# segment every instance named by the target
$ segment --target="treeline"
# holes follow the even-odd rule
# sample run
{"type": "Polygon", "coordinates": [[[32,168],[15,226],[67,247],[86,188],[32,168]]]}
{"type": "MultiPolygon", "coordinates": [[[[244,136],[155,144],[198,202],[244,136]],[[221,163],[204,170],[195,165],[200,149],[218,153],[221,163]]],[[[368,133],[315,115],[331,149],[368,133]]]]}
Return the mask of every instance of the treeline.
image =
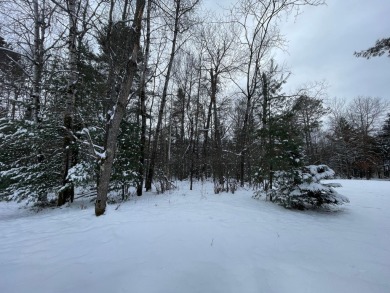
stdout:
{"type": "Polygon", "coordinates": [[[19,200],[27,199],[44,203],[54,195],[58,206],[74,200],[77,185],[95,186],[97,191],[96,215],[104,213],[108,191],[117,189],[126,197],[129,186],[136,187],[138,196],[154,187],[160,192],[170,188],[172,179],[189,179],[190,189],[194,180],[214,179],[216,193],[233,189],[246,184],[260,184],[265,188],[272,188],[274,172],[311,164],[327,164],[343,177],[357,177],[388,176],[390,116],[384,119],[388,105],[380,98],[358,97],[346,106],[338,103],[324,105],[324,90],[321,84],[303,87],[287,94],[283,89],[289,75],[272,60],[272,52],[285,42],[278,28],[281,17],[294,13],[301,5],[321,5],[321,0],[240,0],[222,17],[206,11],[199,0],[113,0],[109,1],[71,0],[64,1],[14,0],[0,2],[2,27],[0,42],[1,105],[0,112],[0,193],[3,198],[19,200]]]}

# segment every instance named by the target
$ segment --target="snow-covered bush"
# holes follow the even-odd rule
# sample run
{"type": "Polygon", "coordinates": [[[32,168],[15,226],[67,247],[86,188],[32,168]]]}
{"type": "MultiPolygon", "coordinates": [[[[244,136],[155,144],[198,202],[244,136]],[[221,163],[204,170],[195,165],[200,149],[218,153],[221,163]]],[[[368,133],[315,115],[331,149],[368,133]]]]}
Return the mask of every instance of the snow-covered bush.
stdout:
{"type": "Polygon", "coordinates": [[[324,205],[338,205],[350,202],[348,198],[338,193],[335,189],[328,185],[320,183],[320,180],[334,177],[335,172],[326,165],[310,165],[289,172],[287,171],[283,171],[275,172],[274,176],[275,180],[275,187],[267,193],[271,201],[275,202],[287,208],[300,209],[306,209],[316,207],[320,207],[324,205]]]}

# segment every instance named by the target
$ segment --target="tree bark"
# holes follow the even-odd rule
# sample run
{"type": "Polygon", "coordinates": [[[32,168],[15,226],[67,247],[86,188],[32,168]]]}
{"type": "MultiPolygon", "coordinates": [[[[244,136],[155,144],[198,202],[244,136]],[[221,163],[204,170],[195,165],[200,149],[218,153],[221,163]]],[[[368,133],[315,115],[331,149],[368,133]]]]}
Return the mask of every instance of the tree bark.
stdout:
{"type": "Polygon", "coordinates": [[[207,173],[209,162],[208,157],[209,159],[208,145],[208,141],[211,121],[212,111],[213,101],[211,98],[208,106],[208,110],[205,128],[203,131],[204,132],[203,151],[203,160],[204,160],[202,169],[203,168],[202,172],[206,179],[208,176],[208,171],[207,173]]]}
{"type": "Polygon", "coordinates": [[[213,105],[214,127],[214,144],[215,148],[214,161],[214,176],[216,180],[218,180],[219,184],[222,185],[224,184],[224,174],[222,158],[222,145],[220,127],[216,102],[217,87],[218,79],[218,71],[216,70],[210,69],[211,91],[211,102],[213,105]]]}
{"type": "Polygon", "coordinates": [[[146,93],[146,75],[148,67],[148,63],[150,50],[150,21],[151,5],[152,1],[148,0],[147,6],[146,27],[146,34],[144,60],[144,66],[141,80],[140,85],[140,103],[141,125],[140,145],[139,172],[139,179],[137,183],[137,195],[142,197],[142,192],[144,180],[145,164],[146,137],[146,130],[147,126],[146,121],[146,98],[147,100],[146,93]]]}
{"type": "Polygon", "coordinates": [[[68,47],[69,51],[68,55],[69,61],[69,67],[68,86],[66,100],[66,106],[64,116],[64,127],[67,131],[64,133],[63,154],[63,169],[62,173],[63,178],[62,187],[58,195],[57,205],[60,206],[64,204],[68,201],[73,201],[74,195],[74,185],[68,177],[69,170],[76,164],[76,153],[74,149],[74,138],[72,134],[73,130],[75,106],[76,86],[78,79],[78,72],[77,35],[77,25],[76,4],[76,0],[68,0],[68,18],[69,24],[68,47]]]}
{"type": "Polygon", "coordinates": [[[140,45],[142,18],[146,0],[136,0],[136,8],[130,38],[129,47],[128,49],[131,54],[126,66],[125,75],[114,111],[109,124],[107,136],[107,141],[103,158],[100,166],[97,190],[97,197],[95,205],[95,215],[98,216],[104,214],[106,208],[107,196],[112,169],[113,164],[117,147],[117,139],[120,129],[120,125],[126,110],[126,107],[135,75],[137,70],[137,57],[140,45]]]}
{"type": "Polygon", "coordinates": [[[248,151],[247,148],[248,131],[249,115],[251,108],[251,94],[247,94],[247,100],[244,119],[243,123],[243,127],[242,131],[241,138],[242,149],[240,159],[240,186],[242,187],[244,186],[245,176],[245,163],[248,151]]]}
{"type": "Polygon", "coordinates": [[[44,27],[42,27],[44,15],[40,13],[39,9],[38,0],[33,0],[34,26],[34,38],[33,53],[33,68],[32,85],[31,100],[29,105],[28,105],[25,117],[26,119],[34,121],[36,124],[39,120],[40,102],[43,63],[43,39],[44,27]]]}

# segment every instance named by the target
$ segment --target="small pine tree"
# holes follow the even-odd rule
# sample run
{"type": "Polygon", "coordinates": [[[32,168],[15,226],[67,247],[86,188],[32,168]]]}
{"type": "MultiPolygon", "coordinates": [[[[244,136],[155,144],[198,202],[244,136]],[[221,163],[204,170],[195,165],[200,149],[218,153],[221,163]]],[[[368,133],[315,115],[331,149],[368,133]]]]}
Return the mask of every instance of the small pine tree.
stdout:
{"type": "Polygon", "coordinates": [[[140,174],[138,173],[139,165],[139,129],[137,125],[125,118],[121,124],[121,132],[118,137],[118,148],[113,167],[113,172],[110,185],[115,190],[122,190],[122,200],[126,199],[127,194],[126,190],[131,186],[135,187],[139,179],[140,174]]]}
{"type": "Polygon", "coordinates": [[[310,208],[320,207],[326,205],[340,205],[349,202],[348,198],[338,193],[331,187],[320,182],[320,180],[334,177],[335,172],[326,165],[311,165],[300,168],[284,171],[275,172],[275,179],[276,183],[274,189],[270,191],[271,195],[272,201],[277,203],[287,208],[298,209],[302,210],[310,208]]]}

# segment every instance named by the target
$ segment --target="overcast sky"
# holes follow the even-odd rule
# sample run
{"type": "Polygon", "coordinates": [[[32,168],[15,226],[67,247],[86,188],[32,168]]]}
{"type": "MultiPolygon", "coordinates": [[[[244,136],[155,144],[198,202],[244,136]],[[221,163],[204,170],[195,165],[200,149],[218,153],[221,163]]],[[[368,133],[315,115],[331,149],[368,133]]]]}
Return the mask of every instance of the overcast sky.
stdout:
{"type": "MultiPolygon", "coordinates": [[[[350,99],[360,95],[380,97],[390,101],[390,58],[385,56],[368,59],[356,58],[353,53],[373,46],[376,40],[381,38],[390,37],[390,0],[327,0],[327,5],[318,7],[306,7],[298,18],[287,23],[282,26],[282,32],[289,42],[287,53],[280,52],[276,54],[278,63],[285,64],[293,73],[290,78],[287,87],[291,89],[296,88],[301,84],[309,82],[326,80],[329,86],[327,91],[330,98],[335,97],[350,99]]],[[[223,1],[204,0],[214,10],[220,3],[235,2],[231,0],[223,1]]]]}

